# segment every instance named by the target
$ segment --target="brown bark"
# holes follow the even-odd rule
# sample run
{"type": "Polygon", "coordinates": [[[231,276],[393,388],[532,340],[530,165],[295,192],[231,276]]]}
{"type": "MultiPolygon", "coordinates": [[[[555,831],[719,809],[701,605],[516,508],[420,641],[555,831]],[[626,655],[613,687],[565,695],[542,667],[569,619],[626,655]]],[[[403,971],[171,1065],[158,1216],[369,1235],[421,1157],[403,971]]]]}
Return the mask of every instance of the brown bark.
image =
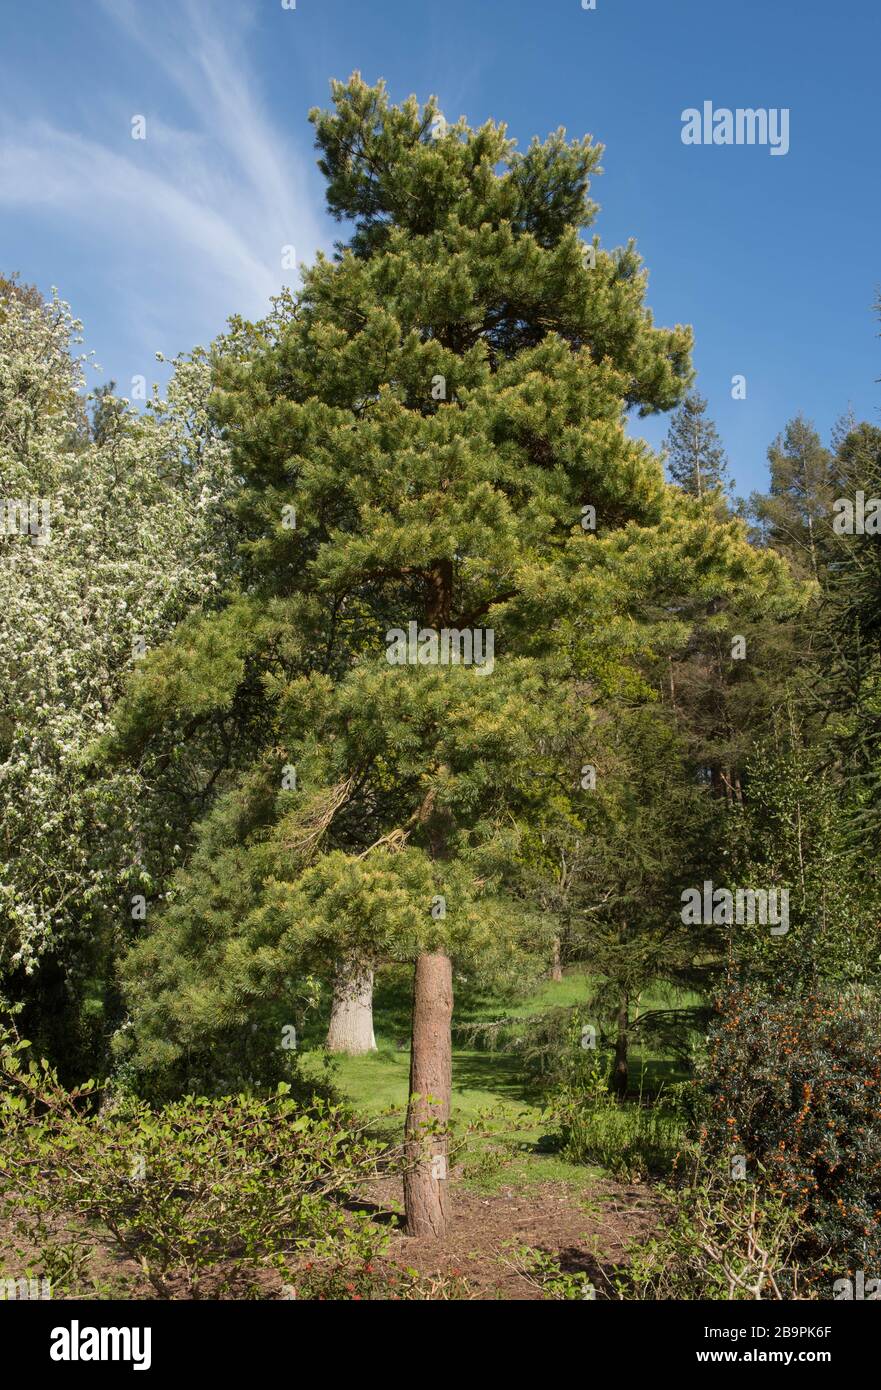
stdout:
{"type": "Polygon", "coordinates": [[[326,1043],[327,1051],[358,1056],[376,1049],[373,1025],[372,999],[373,995],[373,968],[365,963],[350,959],[341,963],[336,972],[331,1013],[326,1043]]]}
{"type": "Polygon", "coordinates": [[[629,1080],[628,1051],[629,1001],[625,996],[620,1005],[616,1017],[616,1041],[611,1082],[614,1093],[622,1100],[626,1097],[629,1080]]]}
{"type": "Polygon", "coordinates": [[[560,942],[560,938],[555,936],[553,940],[552,954],[551,979],[554,982],[561,982],[563,978],[561,962],[560,942]]]}
{"type": "Polygon", "coordinates": [[[408,1236],[444,1238],[448,1217],[447,1160],[447,1133],[432,1133],[434,1123],[445,1127],[449,1119],[451,1087],[451,1021],[453,1004],[452,971],[450,958],[441,953],[421,953],[416,960],[414,975],[413,1012],[409,1102],[405,1130],[406,1171],[404,1178],[404,1198],[408,1236]]]}
{"type": "MultiPolygon", "coordinates": [[[[445,1238],[448,1223],[447,1144],[446,1128],[450,1113],[452,1070],[451,1024],[453,1004],[452,967],[449,957],[438,951],[417,954],[414,971],[410,1079],[410,1095],[405,1125],[405,1150],[404,1199],[407,1234],[414,1237],[445,1238]],[[436,1125],[444,1132],[433,1132],[436,1125]]],[[[426,609],[426,627],[439,628],[449,625],[452,606],[453,562],[446,558],[433,561],[428,574],[429,587],[426,609]]],[[[417,815],[428,841],[432,859],[446,859],[450,814],[437,812],[433,791],[429,791],[417,815]]]]}
{"type": "Polygon", "coordinates": [[[452,604],[453,578],[453,565],[451,559],[440,559],[433,563],[428,573],[429,588],[426,609],[426,627],[438,629],[449,626],[452,604]]]}

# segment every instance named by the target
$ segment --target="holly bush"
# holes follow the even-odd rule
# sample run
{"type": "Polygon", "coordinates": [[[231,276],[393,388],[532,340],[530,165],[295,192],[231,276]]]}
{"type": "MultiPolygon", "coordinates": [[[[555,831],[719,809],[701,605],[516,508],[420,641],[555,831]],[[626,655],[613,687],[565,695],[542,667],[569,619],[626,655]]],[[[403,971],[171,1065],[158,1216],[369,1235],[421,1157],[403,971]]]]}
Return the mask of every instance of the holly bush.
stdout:
{"type": "Polygon", "coordinates": [[[786,997],[782,984],[776,996],[732,984],[720,1002],[719,1017],[711,1032],[704,1079],[707,1107],[700,1137],[710,1152],[745,1161],[747,1177],[764,1169],[763,1183],[769,1196],[782,1199],[806,1224],[816,1253],[827,1253],[842,1266],[842,1274],[855,1269],[881,1270],[881,1122],[881,1059],[877,1050],[881,1015],[877,1002],[862,990],[842,993],[823,988],[786,997]]]}

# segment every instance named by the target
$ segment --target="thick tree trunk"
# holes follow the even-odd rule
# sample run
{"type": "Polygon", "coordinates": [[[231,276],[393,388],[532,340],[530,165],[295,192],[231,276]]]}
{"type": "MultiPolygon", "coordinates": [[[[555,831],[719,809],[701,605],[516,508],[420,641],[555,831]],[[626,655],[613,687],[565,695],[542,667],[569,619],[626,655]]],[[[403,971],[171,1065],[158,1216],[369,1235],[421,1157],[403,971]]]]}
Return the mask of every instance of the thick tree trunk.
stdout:
{"type": "Polygon", "coordinates": [[[612,1089],[620,1099],[626,1098],[629,1080],[628,1051],[629,1002],[625,997],[618,1010],[616,1020],[617,1032],[612,1077],[612,1089]]]}
{"type": "Polygon", "coordinates": [[[561,982],[563,978],[561,959],[560,938],[555,936],[553,940],[552,954],[551,979],[554,982],[561,982]]]}
{"type": "Polygon", "coordinates": [[[430,1132],[433,1121],[446,1127],[450,1111],[451,1077],[451,1025],[453,998],[451,960],[442,953],[422,953],[417,957],[414,975],[413,1013],[409,1103],[405,1131],[406,1172],[404,1178],[404,1198],[408,1236],[445,1237],[448,1217],[446,1135],[430,1132]]]}
{"type": "Polygon", "coordinates": [[[327,1050],[331,1052],[359,1055],[376,1049],[373,1025],[373,967],[350,958],[339,966],[336,973],[330,1020],[326,1043],[327,1050]]]}

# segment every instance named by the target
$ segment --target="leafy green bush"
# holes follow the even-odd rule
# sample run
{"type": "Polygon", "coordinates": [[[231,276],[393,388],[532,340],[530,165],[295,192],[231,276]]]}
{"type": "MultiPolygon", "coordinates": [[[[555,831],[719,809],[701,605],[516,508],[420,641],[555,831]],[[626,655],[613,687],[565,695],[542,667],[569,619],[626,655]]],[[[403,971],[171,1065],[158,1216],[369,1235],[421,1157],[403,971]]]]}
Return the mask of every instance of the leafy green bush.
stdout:
{"type": "Polygon", "coordinates": [[[386,1240],[364,1213],[346,1210],[342,1200],[394,1165],[397,1156],[375,1140],[352,1112],[319,1099],[306,1111],[288,1096],[284,1084],[273,1097],[186,1098],[155,1111],[139,1099],[97,1109],[94,1082],[66,1092],[46,1062],[27,1061],[29,1044],[8,1036],[0,1041],[0,1212],[12,1217],[20,1236],[33,1248],[46,1250],[45,1265],[61,1261],[58,1216],[98,1240],[108,1234],[119,1251],[136,1263],[159,1298],[214,1296],[257,1296],[260,1272],[274,1271],[290,1284],[307,1254],[343,1266],[375,1259],[386,1240]]]}
{"type": "Polygon", "coordinates": [[[866,994],[841,995],[823,989],[796,997],[775,998],[733,987],[724,999],[719,1020],[712,1032],[705,1072],[707,1111],[701,1137],[708,1150],[730,1159],[743,1156],[749,1174],[763,1169],[768,1196],[783,1201],[810,1230],[810,1246],[817,1253],[830,1252],[845,1272],[854,1268],[877,1269],[881,1264],[881,1057],[877,1054],[881,1016],[877,1003],[866,994]]]}
{"type": "Polygon", "coordinates": [[[545,1251],[518,1242],[509,1242],[502,1255],[502,1261],[540,1292],[544,1299],[555,1301],[594,1300],[597,1291],[584,1271],[573,1272],[564,1270],[558,1261],[545,1251]]]}
{"type": "Polygon", "coordinates": [[[678,1103],[678,1088],[672,1087],[656,1096],[652,1103],[645,1103],[641,1094],[638,1101],[620,1101],[610,1092],[607,1080],[609,1069],[598,1050],[580,1047],[581,1027],[576,1014],[569,1028],[568,1045],[563,1055],[563,1080],[551,1095],[546,1114],[559,1130],[563,1154],[573,1163],[598,1165],[624,1181],[633,1181],[647,1174],[668,1171],[673,1163],[681,1143],[683,1126],[678,1103]]]}

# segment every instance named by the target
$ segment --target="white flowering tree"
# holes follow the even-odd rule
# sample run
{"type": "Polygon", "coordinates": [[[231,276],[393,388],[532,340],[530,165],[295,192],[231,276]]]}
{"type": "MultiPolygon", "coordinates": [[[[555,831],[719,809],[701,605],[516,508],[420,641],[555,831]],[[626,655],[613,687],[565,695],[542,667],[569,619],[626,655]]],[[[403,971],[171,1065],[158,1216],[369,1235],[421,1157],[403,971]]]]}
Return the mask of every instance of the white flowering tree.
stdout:
{"type": "Polygon", "coordinates": [[[220,506],[230,478],[226,448],[208,421],[209,354],[200,350],[177,362],[164,400],[156,389],[141,415],[113,396],[101,396],[101,430],[89,428],[85,390],[87,356],[77,353],[81,326],[55,292],[48,302],[33,290],[0,278],[0,822],[0,1003],[41,1001],[39,1013],[69,1032],[91,1014],[100,1032],[118,948],[131,936],[179,855],[183,807],[176,826],[174,797],[161,796],[163,757],[132,770],[96,769],[88,755],[139,656],[164,639],[190,608],[207,603],[232,564],[220,506]]]}

